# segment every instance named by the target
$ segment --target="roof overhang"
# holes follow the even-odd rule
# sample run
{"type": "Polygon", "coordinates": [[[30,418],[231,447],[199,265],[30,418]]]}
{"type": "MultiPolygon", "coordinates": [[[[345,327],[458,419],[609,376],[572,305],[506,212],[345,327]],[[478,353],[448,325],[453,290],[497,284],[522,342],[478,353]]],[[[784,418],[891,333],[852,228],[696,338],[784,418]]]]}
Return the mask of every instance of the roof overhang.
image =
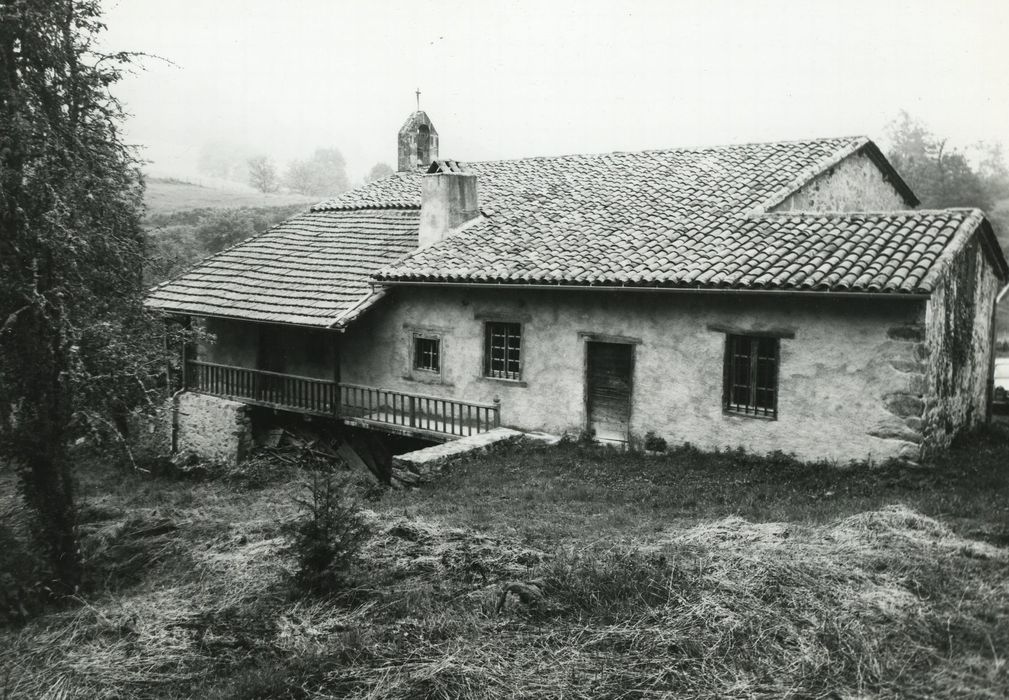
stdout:
{"type": "Polygon", "coordinates": [[[465,282],[431,281],[392,280],[372,283],[377,287],[433,287],[463,289],[493,289],[542,290],[579,292],[616,291],[634,293],[764,296],[786,296],[807,298],[834,298],[920,301],[929,299],[931,295],[927,293],[881,292],[850,292],[825,290],[775,289],[753,289],[718,287],[684,287],[629,285],[603,285],[553,284],[511,282],[465,282]]]}
{"type": "Polygon", "coordinates": [[[330,330],[338,332],[344,332],[348,326],[355,322],[378,303],[386,295],[386,291],[372,285],[372,290],[351,307],[335,318],[321,319],[319,323],[300,323],[269,319],[253,318],[236,314],[208,313],[183,308],[171,307],[144,302],[145,308],[171,316],[187,316],[218,319],[244,322],[321,330],[330,330]]]}
{"type": "Polygon", "coordinates": [[[328,321],[324,323],[316,324],[297,323],[278,320],[258,319],[242,316],[217,313],[198,312],[190,310],[160,306],[155,306],[145,303],[144,306],[150,310],[169,316],[178,316],[202,318],[208,318],[257,324],[282,326],[296,328],[302,328],[316,330],[332,330],[340,332],[346,329],[342,326],[337,327],[328,321]]]}
{"type": "Polygon", "coordinates": [[[855,153],[863,153],[883,172],[885,180],[894,186],[911,208],[918,206],[921,202],[907,183],[900,175],[875,143],[870,139],[860,148],[855,153]]]}

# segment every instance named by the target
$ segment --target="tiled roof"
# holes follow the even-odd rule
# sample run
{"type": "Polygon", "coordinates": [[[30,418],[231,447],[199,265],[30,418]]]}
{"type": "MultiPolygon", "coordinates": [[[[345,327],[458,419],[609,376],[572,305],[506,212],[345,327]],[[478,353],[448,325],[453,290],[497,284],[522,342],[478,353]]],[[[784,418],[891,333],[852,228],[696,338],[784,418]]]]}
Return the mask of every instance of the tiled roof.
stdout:
{"type": "MultiPolygon", "coordinates": [[[[772,200],[778,200],[855,151],[876,147],[865,137],[851,137],[699,148],[533,158],[482,162],[465,162],[465,170],[479,176],[478,186],[482,211],[491,215],[498,213],[512,218],[532,216],[599,218],[607,225],[618,226],[623,222],[646,218],[657,223],[690,219],[720,211],[738,212],[772,200]]],[[[382,208],[420,208],[421,172],[399,172],[315,205],[313,211],[382,208]]]]}
{"type": "Polygon", "coordinates": [[[868,214],[766,213],[792,192],[853,153],[864,153],[878,162],[911,206],[917,201],[868,139],[860,137],[777,143],[467,163],[466,170],[477,174],[482,217],[444,240],[417,252],[422,173],[399,172],[314,206],[312,210],[208,259],[183,276],[152,289],[147,305],[172,312],[341,328],[369,308],[382,294],[371,289],[370,281],[664,286],[918,293],[929,290],[943,255],[949,257],[958,231],[971,233],[982,219],[980,212],[964,210],[868,214]]]}
{"type": "Polygon", "coordinates": [[[732,287],[837,291],[927,293],[931,291],[942,262],[949,257],[954,239],[972,234],[984,219],[979,209],[951,209],[896,212],[836,214],[809,213],[767,214],[748,220],[740,232],[736,250],[714,264],[715,271],[698,276],[698,283],[732,287]]]}
{"type": "Polygon", "coordinates": [[[956,209],[883,213],[803,213],[761,214],[721,219],[688,234],[680,230],[655,231],[645,236],[614,235],[583,238],[579,247],[542,230],[534,248],[521,249],[488,224],[472,228],[413,255],[379,274],[380,279],[405,280],[562,284],[921,293],[930,292],[938,262],[959,231],[973,232],[984,218],[980,210],[956,209]]]}
{"type": "Polygon", "coordinates": [[[357,316],[381,295],[372,292],[369,282],[374,272],[417,247],[419,212],[414,209],[405,211],[320,211],[301,214],[263,233],[209,258],[184,275],[155,287],[146,302],[149,307],[180,313],[239,318],[261,321],[326,327],[343,325],[357,316]]]}
{"type": "MultiPolygon", "coordinates": [[[[710,149],[536,159],[470,164],[466,169],[478,174],[483,218],[436,244],[416,252],[377,273],[379,282],[446,282],[815,290],[837,292],[928,293],[939,258],[963,226],[973,233],[983,218],[980,212],[965,210],[847,214],[802,213],[774,214],[766,212],[811,179],[855,152],[866,150],[874,158],[879,151],[865,138],[730,146],[710,149]]],[[[316,208],[355,207],[380,196],[416,203],[419,176],[404,176],[323,203],[316,208]]]]}
{"type": "Polygon", "coordinates": [[[703,228],[655,230],[641,235],[616,234],[581,238],[581,246],[564,237],[552,237],[547,229],[541,230],[534,247],[521,248],[489,224],[472,228],[413,255],[378,275],[388,280],[488,282],[530,284],[558,284],[747,289],[779,289],[848,292],[930,293],[944,254],[950,252],[957,232],[972,233],[983,221],[982,211],[974,209],[881,213],[788,213],[730,217],[712,222],[703,228]]]}

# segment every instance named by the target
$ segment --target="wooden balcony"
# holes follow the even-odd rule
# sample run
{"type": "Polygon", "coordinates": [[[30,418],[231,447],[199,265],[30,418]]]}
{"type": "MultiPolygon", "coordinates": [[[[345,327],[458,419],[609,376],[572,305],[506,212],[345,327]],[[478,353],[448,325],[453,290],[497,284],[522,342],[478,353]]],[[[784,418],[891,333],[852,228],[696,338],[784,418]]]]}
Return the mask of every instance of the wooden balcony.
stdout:
{"type": "Polygon", "coordinates": [[[250,404],[305,414],[337,418],[349,424],[407,435],[414,435],[442,441],[489,431],[500,426],[500,407],[498,403],[484,404],[402,392],[300,376],[192,360],[186,362],[185,386],[187,390],[219,396],[250,404]]]}

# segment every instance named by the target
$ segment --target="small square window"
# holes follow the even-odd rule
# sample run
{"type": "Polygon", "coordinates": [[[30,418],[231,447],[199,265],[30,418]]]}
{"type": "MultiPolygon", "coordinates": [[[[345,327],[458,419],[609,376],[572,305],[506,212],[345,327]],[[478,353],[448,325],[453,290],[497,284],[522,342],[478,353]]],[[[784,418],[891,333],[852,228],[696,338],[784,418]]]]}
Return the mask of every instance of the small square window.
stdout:
{"type": "Polygon", "coordinates": [[[485,363],[485,377],[505,379],[517,381],[521,379],[521,324],[515,323],[487,322],[485,329],[486,336],[485,363]]]}
{"type": "Polygon", "coordinates": [[[726,340],[724,406],[726,411],[739,414],[777,418],[779,348],[779,339],[774,337],[761,337],[737,335],[728,335],[726,340]]]}
{"type": "Polygon", "coordinates": [[[415,370],[440,373],[440,341],[439,337],[420,335],[414,335],[414,357],[413,366],[415,370]]]}

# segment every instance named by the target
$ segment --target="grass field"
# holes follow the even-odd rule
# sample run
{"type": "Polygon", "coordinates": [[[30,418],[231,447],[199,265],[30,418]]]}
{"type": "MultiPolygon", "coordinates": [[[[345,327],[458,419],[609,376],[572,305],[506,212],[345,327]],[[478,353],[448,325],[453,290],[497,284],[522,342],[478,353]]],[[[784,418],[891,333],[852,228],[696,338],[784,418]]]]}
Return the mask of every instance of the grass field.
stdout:
{"type": "Polygon", "coordinates": [[[219,208],[224,209],[244,207],[268,207],[301,204],[308,206],[316,203],[317,198],[309,197],[301,194],[277,193],[266,194],[238,184],[226,186],[210,186],[169,178],[152,178],[146,180],[145,202],[149,214],[161,214],[190,209],[219,208]]]}
{"type": "Polygon", "coordinates": [[[556,697],[586,698],[719,697],[1005,697],[1009,687],[1009,434],[1003,429],[976,438],[926,467],[802,465],[782,456],[760,459],[740,453],[703,454],[685,447],[657,457],[577,444],[516,446],[452,466],[437,482],[417,491],[390,491],[365,504],[374,530],[353,589],[323,598],[302,596],[291,585],[292,562],[284,552],[284,523],[295,517],[299,475],[288,466],[263,488],[222,481],[197,483],[145,476],[91,464],[83,473],[85,552],[103,580],[75,605],[0,634],[0,696],[67,698],[345,698],[556,697]],[[499,613],[499,596],[507,582],[531,582],[543,596],[527,604],[510,595],[499,613]]]}

